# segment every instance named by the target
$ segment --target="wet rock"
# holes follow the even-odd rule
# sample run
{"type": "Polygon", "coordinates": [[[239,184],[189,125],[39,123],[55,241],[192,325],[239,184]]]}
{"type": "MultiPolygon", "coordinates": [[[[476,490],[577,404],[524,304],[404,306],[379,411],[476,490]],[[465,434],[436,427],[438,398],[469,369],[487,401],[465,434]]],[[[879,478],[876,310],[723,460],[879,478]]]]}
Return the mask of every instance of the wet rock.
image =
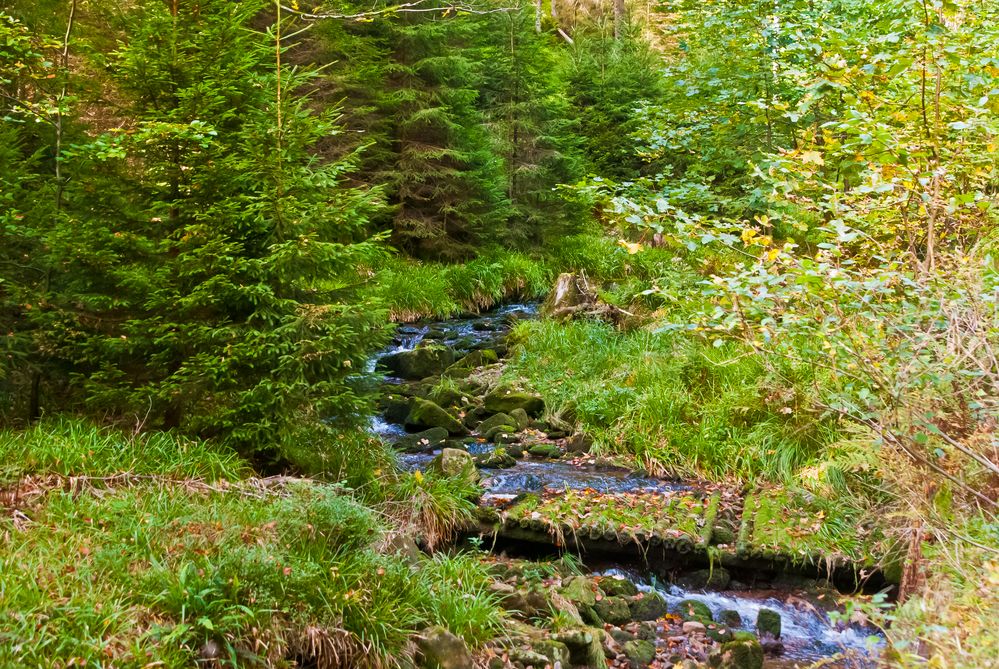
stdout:
{"type": "Polygon", "coordinates": [[[624,643],[623,648],[624,655],[626,656],[632,669],[637,669],[640,667],[645,667],[652,663],[655,658],[656,652],[655,646],[650,642],[642,640],[635,640],[624,643]]]}
{"type": "Polygon", "coordinates": [[[721,567],[716,567],[712,569],[702,569],[686,573],[677,579],[677,584],[682,588],[690,590],[697,590],[709,588],[717,589],[721,590],[726,588],[731,580],[731,576],[727,570],[721,567]]]}
{"type": "Polygon", "coordinates": [[[707,626],[706,634],[708,638],[720,643],[724,643],[734,640],[734,634],[727,626],[712,624],[707,626]]]}
{"type": "Polygon", "coordinates": [[[488,468],[508,468],[516,465],[516,459],[503,448],[496,448],[496,449],[475,459],[476,464],[481,467],[488,468]]]}
{"type": "Polygon", "coordinates": [[[443,476],[462,479],[471,484],[476,484],[480,478],[472,456],[465,451],[456,449],[445,448],[429,463],[428,470],[443,476]]]}
{"type": "Polygon", "coordinates": [[[472,656],[464,641],[441,626],[436,626],[424,630],[414,638],[418,651],[418,660],[419,666],[425,669],[475,669],[472,656]]]}
{"type": "Polygon", "coordinates": [[[622,625],[628,622],[631,618],[630,608],[627,600],[622,597],[604,597],[593,604],[593,608],[598,617],[604,622],[613,625],[622,625]]]}
{"type": "Polygon", "coordinates": [[[517,409],[522,409],[530,416],[538,416],[543,412],[545,405],[544,400],[540,396],[502,386],[487,394],[484,400],[484,407],[491,412],[500,412],[509,413],[517,409]]]}
{"type": "Polygon", "coordinates": [[[630,606],[631,610],[632,618],[639,621],[652,620],[658,619],[668,612],[666,600],[656,592],[652,592],[642,593],[633,599],[630,606]]]}
{"type": "Polygon", "coordinates": [[[585,433],[577,432],[568,438],[565,445],[567,452],[573,454],[584,454],[588,453],[592,447],[593,443],[592,437],[585,433]]]}
{"type": "Polygon", "coordinates": [[[510,431],[515,431],[516,421],[513,417],[508,414],[501,412],[483,419],[478,425],[478,432],[484,436],[490,431],[498,427],[506,426],[510,428],[510,431]]]}
{"type": "Polygon", "coordinates": [[[603,630],[592,628],[580,628],[562,631],[555,635],[555,640],[565,645],[569,652],[571,664],[594,668],[601,668],[606,666],[602,643],[604,634],[603,630]]]}
{"type": "Polygon", "coordinates": [[[709,607],[701,601],[695,600],[682,600],[677,606],[677,613],[684,621],[695,620],[703,622],[712,622],[712,615],[709,607]]]}
{"type": "Polygon", "coordinates": [[[425,346],[406,351],[402,351],[385,356],[378,361],[377,368],[382,371],[386,371],[400,378],[414,380],[440,375],[454,362],[454,351],[447,347],[435,346],[425,346]]]}
{"type": "Polygon", "coordinates": [[[495,442],[500,435],[507,435],[507,436],[516,434],[516,428],[511,424],[507,424],[503,425],[498,425],[491,428],[486,432],[482,433],[482,436],[489,441],[495,442]]]}
{"type": "Polygon", "coordinates": [[[408,415],[410,410],[410,397],[392,393],[387,395],[380,400],[379,405],[384,419],[391,423],[403,423],[408,415]]]}
{"type": "Polygon", "coordinates": [[[720,612],[718,619],[723,624],[733,628],[737,628],[742,626],[742,620],[741,615],[738,611],[731,609],[725,609],[720,612]]]}
{"type": "Polygon", "coordinates": [[[720,650],[712,655],[709,661],[711,666],[717,669],[763,669],[763,650],[758,641],[733,641],[722,644],[720,650]]]}
{"type": "Polygon", "coordinates": [[[516,433],[506,432],[498,432],[493,435],[493,442],[502,445],[520,444],[520,438],[516,433]]]}
{"type": "Polygon", "coordinates": [[[562,454],[560,449],[556,444],[548,443],[542,443],[531,446],[527,452],[536,457],[541,457],[551,459],[558,459],[562,454]]]}
{"type": "Polygon", "coordinates": [[[779,640],[767,634],[758,639],[765,655],[777,656],[782,655],[785,649],[784,644],[779,640]]]}
{"type": "Polygon", "coordinates": [[[392,446],[398,450],[408,453],[412,453],[427,452],[443,446],[448,441],[449,433],[445,428],[435,427],[420,432],[399,438],[392,446]]]}
{"type": "Polygon", "coordinates": [[[425,429],[437,427],[446,429],[450,434],[465,434],[465,428],[453,415],[432,401],[417,398],[413,398],[410,412],[406,419],[405,424],[407,428],[425,429]]]}
{"type": "Polygon", "coordinates": [[[634,583],[627,579],[614,576],[609,576],[602,578],[599,582],[600,589],[610,596],[622,596],[629,597],[637,595],[639,591],[637,587],[634,583]]]}
{"type": "Polygon", "coordinates": [[[758,613],[756,623],[756,629],[760,636],[769,635],[775,639],[779,639],[781,634],[782,623],[780,614],[776,611],[766,608],[761,608],[758,613]]]}

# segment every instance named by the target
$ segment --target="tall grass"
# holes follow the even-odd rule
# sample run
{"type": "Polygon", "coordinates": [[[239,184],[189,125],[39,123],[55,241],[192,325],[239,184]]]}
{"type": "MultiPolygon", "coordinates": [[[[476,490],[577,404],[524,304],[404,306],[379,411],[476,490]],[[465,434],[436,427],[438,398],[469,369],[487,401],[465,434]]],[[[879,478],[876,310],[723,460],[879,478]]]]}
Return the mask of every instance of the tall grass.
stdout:
{"type": "MultiPolygon", "coordinates": [[[[4,476],[0,491],[0,565],[0,666],[192,666],[211,655],[214,666],[281,665],[294,659],[316,667],[405,665],[411,635],[426,626],[441,624],[477,643],[497,633],[503,619],[487,587],[487,576],[472,556],[421,558],[418,564],[378,551],[383,536],[397,520],[380,505],[377,511],[346,486],[302,479],[262,486],[236,457],[203,444],[159,433],[137,437],[71,421],[48,421],[24,433],[0,432],[4,476]],[[70,489],[46,479],[51,473],[105,479],[70,489]],[[35,486],[34,494],[25,496],[4,494],[14,481],[35,486]],[[127,471],[135,475],[126,479],[113,476],[127,471]]],[[[435,485],[429,493],[443,516],[465,507],[446,508],[453,492],[435,485]]],[[[381,496],[407,490],[389,475],[381,496]]]]}
{"type": "Polygon", "coordinates": [[[726,478],[787,480],[801,469],[815,462],[837,433],[834,424],[809,411],[807,379],[792,387],[767,376],[756,360],[732,343],[715,348],[683,332],[655,332],[645,329],[622,333],[601,322],[585,321],[562,324],[540,321],[520,323],[512,335],[518,346],[506,373],[524,378],[547,398],[550,412],[574,414],[584,428],[593,434],[601,451],[631,456],[639,465],[656,472],[726,478]]]}
{"type": "Polygon", "coordinates": [[[565,238],[542,254],[531,255],[505,250],[486,251],[474,260],[463,264],[422,263],[397,257],[376,270],[371,291],[388,308],[393,320],[403,322],[427,318],[448,318],[464,311],[480,311],[511,299],[537,299],[546,296],[558,274],[564,272],[584,271],[597,280],[618,283],[619,301],[628,301],[649,286],[650,279],[668,276],[679,269],[676,253],[660,249],[650,249],[641,254],[631,255],[608,237],[593,235],[578,235],[565,238]]]}

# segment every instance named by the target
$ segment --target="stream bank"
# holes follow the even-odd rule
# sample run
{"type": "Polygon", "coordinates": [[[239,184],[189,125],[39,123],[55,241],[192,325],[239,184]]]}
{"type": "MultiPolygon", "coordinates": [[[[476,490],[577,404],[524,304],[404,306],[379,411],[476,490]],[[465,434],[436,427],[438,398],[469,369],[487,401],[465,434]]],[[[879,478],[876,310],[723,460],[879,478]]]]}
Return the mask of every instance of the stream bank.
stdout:
{"type": "Polygon", "coordinates": [[[779,490],[747,490],[699,481],[677,481],[648,476],[591,453],[592,442],[569,417],[554,414],[539,394],[502,376],[507,332],[518,320],[537,317],[538,304],[512,304],[483,315],[399,326],[393,344],[377,355],[370,368],[385,374],[384,392],[370,430],[396,448],[402,468],[468,478],[482,487],[476,523],[466,528],[466,536],[502,555],[537,556],[568,550],[583,556],[584,564],[569,570],[543,566],[551,562],[496,557],[495,593],[518,621],[509,638],[486,649],[490,667],[593,666],[654,667],[678,664],[746,669],[765,666],[786,667],[827,658],[835,666],[871,666],[874,661],[866,646],[872,631],[856,624],[839,628],[828,618],[842,597],[833,584],[850,592],[884,585],[884,577],[873,562],[848,554],[816,553],[805,537],[810,527],[818,534],[823,518],[803,499],[779,490]],[[766,627],[776,617],[779,628],[766,627]]]}

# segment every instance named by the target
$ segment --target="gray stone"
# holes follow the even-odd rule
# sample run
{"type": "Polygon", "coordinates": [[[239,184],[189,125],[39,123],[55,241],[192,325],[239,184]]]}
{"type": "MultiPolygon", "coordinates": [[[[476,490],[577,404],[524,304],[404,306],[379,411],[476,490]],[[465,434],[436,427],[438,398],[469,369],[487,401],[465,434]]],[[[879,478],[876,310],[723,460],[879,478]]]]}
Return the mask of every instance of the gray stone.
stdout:
{"type": "Polygon", "coordinates": [[[414,638],[417,647],[419,666],[425,669],[474,669],[474,664],[472,656],[464,641],[441,626],[435,626],[424,630],[414,638]]]}
{"type": "MultiPolygon", "coordinates": [[[[516,424],[516,420],[508,414],[501,412],[484,419],[478,424],[477,429],[480,434],[484,436],[492,429],[502,426],[508,426],[515,429],[516,424]]],[[[516,431],[512,429],[511,431],[516,431]]]]}
{"type": "Polygon", "coordinates": [[[439,475],[454,478],[460,478],[471,484],[478,483],[479,475],[472,456],[463,450],[445,448],[429,463],[428,470],[439,475]]]}
{"type": "Polygon", "coordinates": [[[637,595],[639,591],[636,585],[631,581],[625,578],[621,578],[614,576],[605,576],[599,582],[600,589],[610,596],[624,596],[629,597],[637,595]]]}
{"type": "Polygon", "coordinates": [[[523,430],[529,426],[530,419],[525,410],[521,408],[515,408],[510,414],[516,424],[517,430],[523,430]]]}
{"type": "Polygon", "coordinates": [[[617,626],[627,623],[631,619],[629,604],[625,598],[621,597],[604,597],[594,603],[593,607],[594,611],[603,622],[617,626]]]}
{"type": "Polygon", "coordinates": [[[667,604],[664,598],[656,592],[651,592],[641,593],[632,600],[631,605],[632,618],[639,621],[652,620],[658,619],[668,612],[667,604]]]}

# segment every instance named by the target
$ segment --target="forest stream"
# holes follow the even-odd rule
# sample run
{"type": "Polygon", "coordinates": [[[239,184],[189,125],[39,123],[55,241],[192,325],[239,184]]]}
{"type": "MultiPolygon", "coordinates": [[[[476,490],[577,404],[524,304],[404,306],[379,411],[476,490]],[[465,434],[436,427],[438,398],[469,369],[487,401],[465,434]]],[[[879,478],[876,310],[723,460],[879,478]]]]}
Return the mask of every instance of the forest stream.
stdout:
{"type": "MultiPolygon", "coordinates": [[[[492,360],[491,352],[506,353],[506,335],[517,320],[537,317],[539,304],[518,302],[482,314],[399,326],[392,343],[372,359],[368,372],[378,369],[385,374],[382,413],[372,418],[370,431],[399,450],[399,466],[412,472],[433,469],[444,448],[465,451],[476,462],[482,494],[478,502],[484,527],[469,530],[475,544],[491,550],[500,566],[496,591],[507,598],[515,615],[518,611],[513,589],[534,560],[554,559],[569,546],[580,552],[583,575],[543,580],[546,588],[557,588],[594,624],[602,623],[609,631],[603,653],[617,666],[666,666],[688,657],[700,662],[709,658],[713,644],[760,634],[767,667],[825,666],[846,667],[874,666],[883,641],[876,629],[864,624],[864,617],[849,618],[842,613],[850,597],[832,584],[844,585],[843,571],[818,578],[819,572],[795,564],[782,572],[781,561],[717,560],[695,543],[657,541],[658,536],[632,535],[632,542],[586,532],[572,540],[560,535],[555,525],[540,524],[539,511],[530,512],[529,520],[511,523],[505,515],[529,499],[557,500],[576,493],[597,504],[609,499],[695,499],[707,503],[715,489],[708,483],[657,478],[588,454],[589,444],[579,448],[569,430],[534,419],[516,435],[485,437],[466,413],[454,408],[472,434],[428,434],[394,404],[400,398],[426,396],[447,404],[441,390],[439,369],[428,379],[410,369],[397,375],[400,365],[383,361],[420,350],[448,352],[445,367],[452,370],[476,351],[475,361],[492,360]],[[662,606],[651,615],[634,615],[636,599],[662,606]],[[630,609],[615,613],[612,606],[601,606],[601,601],[618,599],[631,598],[630,609]],[[634,644],[643,639],[651,642],[656,654],[643,657],[634,644]],[[779,619],[775,633],[766,632],[766,616],[779,619]],[[597,592],[593,607],[587,607],[586,588],[597,592]],[[582,597],[569,594],[585,582],[582,597]]],[[[530,652],[513,650],[507,659],[517,666],[532,666],[530,652]]],[[[464,372],[488,374],[495,384],[501,361],[464,372]]],[[[451,405],[471,403],[453,398],[451,405]]],[[[458,388],[471,391],[475,383],[458,388]]],[[[853,590],[864,590],[854,580],[853,590]]]]}

